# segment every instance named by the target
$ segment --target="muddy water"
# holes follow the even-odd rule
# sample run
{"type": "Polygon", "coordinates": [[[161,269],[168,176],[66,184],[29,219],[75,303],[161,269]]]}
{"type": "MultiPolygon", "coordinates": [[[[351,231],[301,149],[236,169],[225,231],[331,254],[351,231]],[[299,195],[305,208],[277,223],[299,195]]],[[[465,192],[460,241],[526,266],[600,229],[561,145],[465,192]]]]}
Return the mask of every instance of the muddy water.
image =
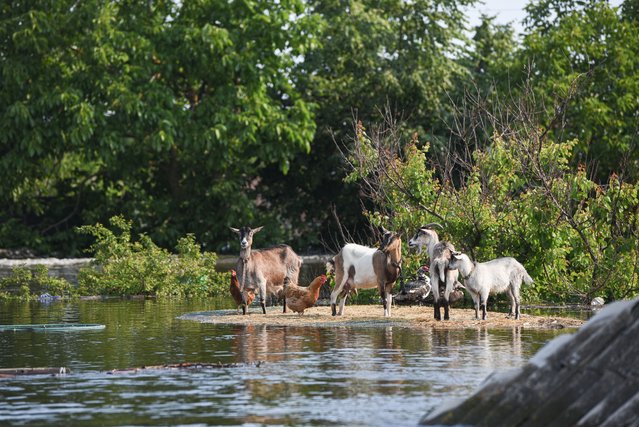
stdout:
{"type": "Polygon", "coordinates": [[[425,413],[452,398],[467,396],[491,371],[521,366],[545,343],[565,330],[529,330],[525,328],[436,330],[429,327],[332,325],[321,327],[204,324],[177,318],[187,313],[228,308],[228,301],[172,302],[118,300],[19,304],[0,304],[0,324],[80,322],[106,324],[105,330],[70,332],[0,332],[0,368],[66,366],[73,372],[65,376],[40,376],[0,379],[0,425],[289,425],[414,426],[425,413]],[[178,362],[220,363],[240,363],[236,366],[191,370],[147,371],[111,374],[111,370],[178,362]]]}

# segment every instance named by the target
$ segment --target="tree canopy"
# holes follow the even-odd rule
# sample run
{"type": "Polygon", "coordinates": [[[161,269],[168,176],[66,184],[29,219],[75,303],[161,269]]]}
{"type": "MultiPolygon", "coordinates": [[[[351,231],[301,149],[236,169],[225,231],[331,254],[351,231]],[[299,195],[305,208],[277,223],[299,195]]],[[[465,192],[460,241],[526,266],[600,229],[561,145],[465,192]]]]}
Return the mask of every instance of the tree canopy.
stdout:
{"type": "Polygon", "coordinates": [[[117,1],[58,2],[5,2],[0,19],[2,78],[0,117],[1,169],[5,178],[0,186],[6,244],[55,242],[56,238],[73,238],[58,232],[79,224],[104,220],[105,214],[119,212],[134,219],[136,226],[153,231],[163,244],[188,230],[199,233],[208,243],[219,237],[220,224],[233,219],[251,220],[249,192],[244,191],[263,168],[274,164],[286,173],[291,157],[298,152],[309,153],[315,126],[310,106],[293,85],[289,74],[296,55],[305,50],[307,26],[302,1],[170,2],[117,1]]]}

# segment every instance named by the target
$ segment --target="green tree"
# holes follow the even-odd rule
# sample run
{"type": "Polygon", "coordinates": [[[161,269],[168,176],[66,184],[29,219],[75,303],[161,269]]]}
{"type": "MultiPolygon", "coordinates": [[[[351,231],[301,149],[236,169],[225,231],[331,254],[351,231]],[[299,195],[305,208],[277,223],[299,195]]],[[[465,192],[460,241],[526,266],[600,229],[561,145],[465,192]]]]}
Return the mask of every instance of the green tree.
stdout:
{"type": "MultiPolygon", "coordinates": [[[[603,186],[590,179],[585,168],[573,168],[570,164],[573,149],[578,145],[577,141],[557,143],[545,138],[531,138],[524,131],[538,132],[538,126],[526,121],[526,117],[534,117],[531,109],[513,121],[520,131],[520,138],[511,138],[512,130],[502,129],[505,139],[495,135],[489,148],[472,150],[471,161],[461,166],[464,171],[462,182],[456,186],[451,179],[442,183],[436,178],[437,170],[426,163],[427,147],[420,149],[416,141],[396,132],[365,132],[362,128],[356,136],[358,143],[347,155],[351,170],[348,178],[359,184],[364,194],[386,210],[369,214],[370,222],[410,234],[422,224],[436,221],[446,225],[441,237],[480,262],[503,256],[513,256],[523,263],[535,281],[534,285],[523,287],[525,301],[588,302],[595,296],[604,296],[608,301],[639,296],[639,243],[636,238],[639,228],[639,184],[622,182],[614,174],[603,186]]],[[[406,252],[404,270],[411,273],[425,258],[406,252]]]]}
{"type": "MultiPolygon", "coordinates": [[[[453,107],[443,119],[447,126],[447,131],[441,133],[440,138],[448,140],[448,146],[442,157],[459,157],[469,162],[472,155],[472,150],[490,145],[494,133],[502,119],[501,114],[503,110],[504,96],[509,90],[510,74],[513,67],[518,46],[511,26],[496,24],[493,17],[482,15],[480,22],[474,29],[474,34],[465,53],[458,61],[465,71],[457,77],[454,89],[450,94],[450,102],[453,107]]],[[[458,174],[454,174],[456,180],[458,174]]]]}
{"type": "Polygon", "coordinates": [[[473,28],[474,33],[467,54],[461,58],[461,63],[470,74],[470,80],[468,74],[462,75],[462,83],[472,83],[478,92],[486,94],[493,90],[498,83],[509,78],[508,73],[513,64],[516,47],[513,28],[509,25],[496,24],[494,16],[481,15],[479,25],[473,28]]]}
{"type": "Polygon", "coordinates": [[[289,74],[295,58],[304,48],[308,24],[302,16],[304,2],[293,0],[273,2],[255,0],[186,2],[108,1],[91,0],[84,2],[61,1],[5,2],[0,7],[0,44],[2,75],[0,88],[0,172],[4,178],[0,185],[2,244],[29,243],[45,251],[44,241],[63,246],[73,225],[101,221],[118,212],[134,219],[137,229],[150,231],[156,242],[166,244],[191,231],[208,243],[224,241],[226,225],[239,220],[250,220],[254,202],[251,185],[264,167],[275,164],[285,173],[295,152],[309,152],[314,129],[311,107],[294,88],[289,74]]]}
{"type": "MultiPolygon", "coordinates": [[[[373,209],[367,200],[360,195],[357,187],[344,182],[344,166],[338,146],[351,144],[350,137],[358,120],[368,125],[381,119],[400,123],[411,131],[422,134],[443,133],[442,120],[450,106],[447,94],[454,89],[456,77],[465,73],[457,59],[463,55],[466,41],[464,7],[473,4],[474,0],[448,0],[439,2],[391,0],[378,1],[364,0],[313,0],[306,3],[308,16],[320,27],[309,39],[309,45],[294,70],[294,83],[306,100],[315,104],[317,130],[312,145],[311,156],[298,155],[285,181],[273,168],[264,178],[265,187],[271,190],[266,197],[273,200],[282,195],[295,195],[272,205],[297,222],[293,228],[302,236],[316,236],[319,227],[331,249],[343,240],[334,222],[333,211],[339,216],[342,227],[354,235],[367,227],[368,221],[361,215],[362,209],[373,209]],[[384,117],[385,112],[393,113],[384,117]]],[[[439,153],[445,146],[443,142],[436,146],[439,153]]]]}
{"type": "Polygon", "coordinates": [[[345,2],[330,0],[316,0],[308,3],[309,11],[320,20],[320,29],[315,47],[307,52],[298,67],[297,82],[302,92],[318,103],[318,137],[325,138],[327,131],[346,133],[353,131],[349,120],[354,115],[366,123],[372,118],[377,119],[379,111],[388,105],[398,114],[404,116],[406,123],[414,129],[430,130],[443,110],[449,107],[444,94],[452,88],[453,78],[463,70],[455,59],[461,56],[464,48],[466,21],[463,7],[473,4],[473,0],[450,0],[434,3],[426,1],[407,2],[399,0],[376,1],[356,0],[345,2]]]}
{"type": "Polygon", "coordinates": [[[599,182],[606,182],[612,172],[631,183],[639,177],[639,155],[637,135],[637,112],[639,108],[639,34],[636,30],[636,21],[632,21],[632,2],[624,5],[625,17],[605,1],[564,1],[548,0],[528,4],[527,32],[513,70],[515,81],[531,77],[533,81],[534,95],[549,117],[555,117],[555,112],[561,112],[556,121],[541,123],[556,141],[569,141],[575,139],[579,141],[574,151],[574,163],[587,164],[599,182]],[[516,72],[525,74],[516,78],[516,72]]]}

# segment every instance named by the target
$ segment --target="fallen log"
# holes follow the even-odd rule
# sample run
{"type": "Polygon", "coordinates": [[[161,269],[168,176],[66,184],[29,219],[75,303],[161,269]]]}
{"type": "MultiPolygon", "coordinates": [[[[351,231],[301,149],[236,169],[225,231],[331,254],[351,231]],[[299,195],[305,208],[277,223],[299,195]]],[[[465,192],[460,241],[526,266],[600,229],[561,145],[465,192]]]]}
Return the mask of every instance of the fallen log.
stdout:
{"type": "Polygon", "coordinates": [[[186,362],[171,364],[154,365],[122,369],[114,369],[110,371],[107,371],[107,374],[132,374],[145,371],[166,370],[177,370],[184,369],[188,370],[211,369],[229,368],[252,367],[259,367],[266,362],[262,361],[255,361],[257,362],[245,363],[204,363],[186,362]]]}
{"type": "Polygon", "coordinates": [[[18,376],[39,375],[63,375],[67,374],[71,372],[68,368],[64,367],[39,367],[35,368],[0,368],[0,378],[14,378],[18,376]]]}
{"type": "Polygon", "coordinates": [[[18,324],[0,325],[0,332],[39,331],[51,332],[68,331],[99,330],[105,329],[106,326],[102,324],[91,324],[69,323],[56,323],[54,324],[18,324]]]}

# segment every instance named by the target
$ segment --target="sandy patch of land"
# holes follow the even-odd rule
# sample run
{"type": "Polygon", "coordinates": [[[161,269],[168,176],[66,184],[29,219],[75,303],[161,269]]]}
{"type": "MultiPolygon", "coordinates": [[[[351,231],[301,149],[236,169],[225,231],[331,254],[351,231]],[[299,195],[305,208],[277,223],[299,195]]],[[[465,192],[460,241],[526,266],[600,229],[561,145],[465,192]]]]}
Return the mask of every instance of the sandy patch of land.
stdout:
{"type": "Polygon", "coordinates": [[[412,307],[404,306],[393,307],[391,318],[384,318],[382,305],[354,305],[345,307],[344,316],[332,316],[330,306],[313,307],[305,311],[305,315],[299,315],[292,312],[282,313],[281,307],[271,307],[267,309],[267,315],[262,314],[260,307],[251,307],[247,315],[237,314],[235,310],[220,310],[185,314],[180,318],[206,323],[244,325],[305,326],[368,326],[407,325],[429,327],[441,329],[509,328],[518,326],[526,328],[546,329],[577,328],[585,322],[579,319],[548,316],[535,316],[522,313],[521,319],[508,318],[505,313],[497,312],[488,312],[487,321],[475,320],[474,310],[451,308],[451,319],[447,321],[436,321],[433,317],[433,306],[412,307]]]}

